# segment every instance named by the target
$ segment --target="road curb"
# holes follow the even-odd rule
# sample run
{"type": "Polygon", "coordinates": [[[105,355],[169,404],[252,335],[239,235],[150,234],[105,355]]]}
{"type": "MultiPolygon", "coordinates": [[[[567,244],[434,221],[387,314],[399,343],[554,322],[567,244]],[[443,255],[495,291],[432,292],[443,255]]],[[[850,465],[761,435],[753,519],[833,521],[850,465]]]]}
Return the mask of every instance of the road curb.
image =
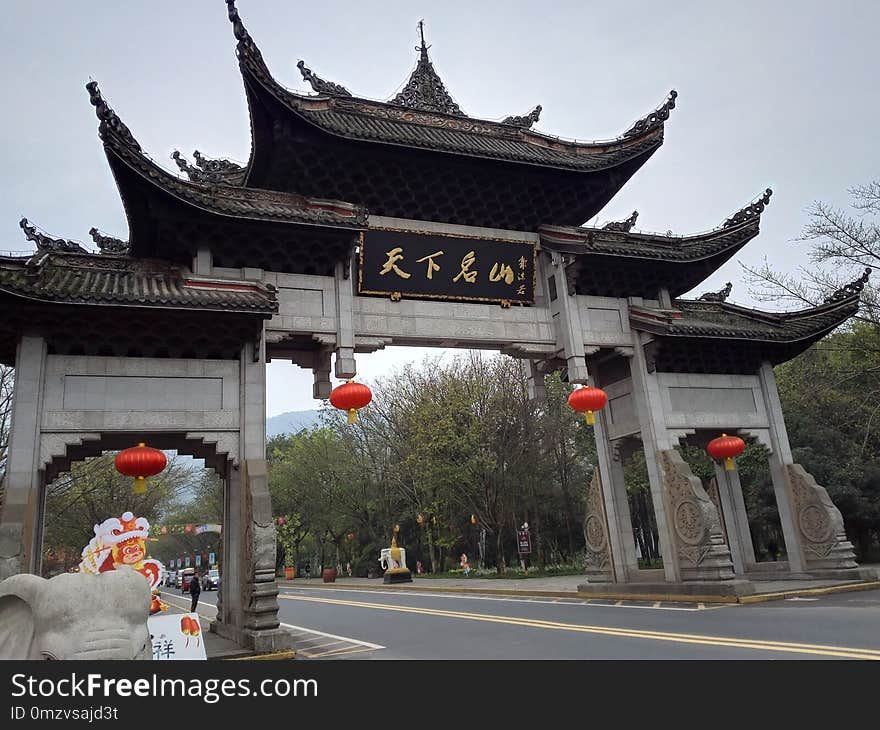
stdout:
{"type": "MultiPolygon", "coordinates": [[[[580,593],[576,591],[556,591],[470,588],[466,587],[424,587],[416,585],[385,584],[373,586],[369,585],[355,585],[328,583],[318,587],[342,590],[360,590],[373,591],[392,590],[404,592],[426,592],[446,594],[463,594],[532,597],[616,600],[624,600],[652,602],[746,604],[758,603],[797,597],[812,597],[839,593],[871,590],[880,588],[880,581],[868,581],[842,585],[800,589],[770,593],[740,596],[730,595],[635,594],[631,593],[611,591],[599,593],[580,593]]],[[[313,587],[289,581],[279,581],[280,586],[297,589],[313,587]]]]}

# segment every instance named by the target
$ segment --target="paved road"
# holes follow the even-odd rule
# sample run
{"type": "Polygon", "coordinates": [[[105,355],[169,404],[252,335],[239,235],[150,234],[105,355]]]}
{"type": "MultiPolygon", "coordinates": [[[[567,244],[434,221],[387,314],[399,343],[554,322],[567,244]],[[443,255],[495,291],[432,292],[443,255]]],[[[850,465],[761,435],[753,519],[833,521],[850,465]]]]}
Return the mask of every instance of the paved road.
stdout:
{"type": "MultiPolygon", "coordinates": [[[[839,594],[815,599],[793,599],[748,605],[696,606],[679,604],[492,597],[313,587],[283,588],[279,597],[280,619],[298,635],[300,656],[314,658],[449,659],[880,659],[880,590],[839,594]]],[[[212,615],[217,593],[202,593],[200,610],[212,615]]],[[[169,591],[176,605],[187,598],[169,591]]]]}

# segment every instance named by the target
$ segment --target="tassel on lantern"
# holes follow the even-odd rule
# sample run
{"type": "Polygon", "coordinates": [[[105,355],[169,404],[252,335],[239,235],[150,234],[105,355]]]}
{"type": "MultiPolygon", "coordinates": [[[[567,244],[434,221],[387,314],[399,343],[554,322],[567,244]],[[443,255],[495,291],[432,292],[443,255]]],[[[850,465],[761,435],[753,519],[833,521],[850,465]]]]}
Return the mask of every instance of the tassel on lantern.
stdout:
{"type": "Polygon", "coordinates": [[[349,408],[347,412],[347,423],[350,425],[354,424],[357,421],[358,417],[357,413],[357,409],[353,408],[349,408]]]}
{"type": "Polygon", "coordinates": [[[593,410],[588,410],[585,415],[586,424],[591,426],[595,424],[595,418],[593,410]]]}
{"type": "Polygon", "coordinates": [[[147,483],[146,478],[142,476],[138,476],[134,478],[133,487],[133,494],[138,495],[142,495],[146,493],[147,483]]]}
{"type": "Polygon", "coordinates": [[[730,457],[726,457],[724,460],[724,464],[725,470],[730,471],[735,470],[735,466],[734,459],[730,457]]]}

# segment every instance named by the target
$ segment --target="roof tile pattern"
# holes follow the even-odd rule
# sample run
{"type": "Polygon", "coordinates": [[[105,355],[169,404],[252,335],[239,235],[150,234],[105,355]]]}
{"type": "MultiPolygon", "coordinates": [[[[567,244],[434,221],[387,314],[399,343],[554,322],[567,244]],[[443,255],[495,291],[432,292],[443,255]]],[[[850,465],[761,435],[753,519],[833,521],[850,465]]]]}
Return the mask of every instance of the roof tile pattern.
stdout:
{"type": "Polygon", "coordinates": [[[103,254],[39,253],[28,259],[0,258],[0,291],[41,301],[86,304],[181,308],[269,315],[277,311],[277,298],[273,287],[257,282],[235,282],[193,276],[184,270],[164,263],[103,254]]]}

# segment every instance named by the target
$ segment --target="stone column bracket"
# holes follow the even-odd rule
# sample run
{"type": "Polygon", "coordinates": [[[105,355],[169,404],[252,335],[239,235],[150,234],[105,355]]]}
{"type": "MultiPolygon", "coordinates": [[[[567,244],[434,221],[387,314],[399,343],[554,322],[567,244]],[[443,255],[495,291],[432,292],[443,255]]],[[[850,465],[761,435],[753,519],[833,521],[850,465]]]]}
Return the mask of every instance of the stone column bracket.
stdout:
{"type": "Polygon", "coordinates": [[[693,473],[678,451],[673,449],[657,451],[657,461],[661,471],[664,496],[668,515],[673,527],[674,548],[680,560],[682,580],[726,580],[734,578],[733,565],[729,548],[725,540],[717,510],[697,477],[693,473]]]}
{"type": "Polygon", "coordinates": [[[796,525],[802,540],[805,563],[807,571],[824,570],[845,570],[857,568],[853,546],[846,536],[841,513],[833,503],[825,488],[818,484],[813,476],[798,463],[785,465],[785,471],[794,509],[796,525]]]}

